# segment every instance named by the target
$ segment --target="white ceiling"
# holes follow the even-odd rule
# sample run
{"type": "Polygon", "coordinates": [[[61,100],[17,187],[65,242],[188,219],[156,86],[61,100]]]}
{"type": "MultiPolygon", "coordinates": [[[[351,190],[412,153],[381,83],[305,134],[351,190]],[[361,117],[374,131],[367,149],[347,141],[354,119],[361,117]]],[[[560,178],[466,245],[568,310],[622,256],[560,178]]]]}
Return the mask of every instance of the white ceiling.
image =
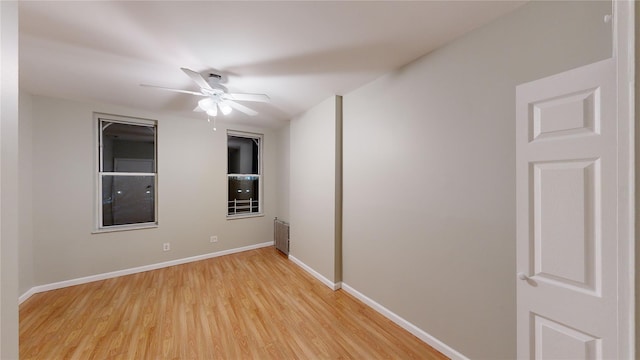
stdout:
{"type": "Polygon", "coordinates": [[[205,114],[191,112],[199,97],[139,87],[143,83],[188,90],[199,90],[179,68],[186,67],[205,74],[213,71],[224,75],[228,89],[233,92],[266,93],[273,99],[270,104],[244,103],[261,113],[253,118],[235,111],[225,117],[228,121],[252,125],[275,127],[334,94],[343,94],[411,61],[456,38],[522,5],[523,1],[428,1],[422,2],[376,1],[333,2],[325,1],[283,2],[187,2],[183,1],[155,2],[100,1],[96,2],[20,1],[20,86],[29,93],[82,101],[100,102],[148,110],[170,112],[182,116],[203,119],[205,114]]]}

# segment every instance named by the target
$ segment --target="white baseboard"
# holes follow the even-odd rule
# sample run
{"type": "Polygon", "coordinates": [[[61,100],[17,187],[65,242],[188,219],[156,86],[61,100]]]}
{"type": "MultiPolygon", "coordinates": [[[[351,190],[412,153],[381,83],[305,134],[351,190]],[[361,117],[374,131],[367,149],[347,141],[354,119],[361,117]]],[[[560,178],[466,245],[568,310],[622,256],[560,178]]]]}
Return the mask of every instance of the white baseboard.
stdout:
{"type": "Polygon", "coordinates": [[[20,296],[19,297],[19,304],[23,303],[26,300],[39,291],[36,291],[34,286],[34,288],[31,288],[25,292],[25,293],[20,296]]]}
{"type": "Polygon", "coordinates": [[[53,283],[33,287],[19,297],[19,304],[25,301],[34,294],[38,293],[87,283],[112,278],[153,270],[173,266],[212,258],[231,254],[260,248],[264,247],[273,246],[273,241],[267,242],[216,252],[179,259],[153,264],[105,273],[79,278],[53,283]]]}
{"type": "Polygon", "coordinates": [[[335,283],[325,277],[321,274],[298,259],[291,255],[289,255],[288,258],[297,265],[309,273],[324,284],[333,290],[337,290],[341,288],[342,283],[340,282],[335,283]]]}
{"type": "Polygon", "coordinates": [[[393,312],[345,283],[342,283],[342,289],[366,304],[381,314],[409,332],[446,356],[454,360],[468,360],[470,359],[444,343],[393,312]]]}

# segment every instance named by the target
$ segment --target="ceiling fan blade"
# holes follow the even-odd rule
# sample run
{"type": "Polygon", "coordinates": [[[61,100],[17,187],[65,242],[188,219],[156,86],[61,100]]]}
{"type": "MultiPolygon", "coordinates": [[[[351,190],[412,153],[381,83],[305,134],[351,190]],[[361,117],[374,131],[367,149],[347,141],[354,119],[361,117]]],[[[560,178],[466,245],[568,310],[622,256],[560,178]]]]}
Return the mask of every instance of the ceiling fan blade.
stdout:
{"type": "Polygon", "coordinates": [[[270,97],[265,94],[260,94],[238,93],[229,93],[228,95],[227,93],[227,98],[231,100],[242,101],[265,102],[270,102],[270,97]]]}
{"type": "Polygon", "coordinates": [[[181,68],[182,71],[186,74],[200,87],[204,89],[213,90],[213,89],[206,80],[199,73],[189,69],[185,68],[181,68]]]}
{"type": "Polygon", "coordinates": [[[207,96],[199,92],[184,90],[169,88],[152,85],[144,84],[140,84],[140,86],[145,87],[153,88],[172,92],[182,93],[194,95],[199,96],[207,96]]]}
{"type": "Polygon", "coordinates": [[[250,116],[254,116],[258,114],[258,112],[234,101],[230,100],[226,100],[222,102],[226,104],[227,104],[231,107],[250,116]]]}
{"type": "Polygon", "coordinates": [[[204,112],[204,111],[200,106],[196,106],[193,110],[195,112],[204,112]]]}

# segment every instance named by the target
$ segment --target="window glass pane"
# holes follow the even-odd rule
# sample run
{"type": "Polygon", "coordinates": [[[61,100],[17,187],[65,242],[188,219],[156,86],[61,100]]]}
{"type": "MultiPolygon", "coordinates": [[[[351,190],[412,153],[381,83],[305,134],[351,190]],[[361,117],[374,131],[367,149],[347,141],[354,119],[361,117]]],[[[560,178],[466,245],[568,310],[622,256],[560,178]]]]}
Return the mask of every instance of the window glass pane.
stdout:
{"type": "Polygon", "coordinates": [[[228,176],[228,187],[229,191],[228,196],[229,201],[228,214],[230,215],[246,213],[259,213],[259,176],[228,176]]]}
{"type": "Polygon", "coordinates": [[[259,139],[229,135],[227,144],[228,146],[228,174],[259,174],[259,139]]]}
{"type": "Polygon", "coordinates": [[[155,172],[155,128],[150,126],[136,125],[103,121],[101,122],[102,134],[102,150],[103,172],[138,172],[151,173],[155,172]]]}
{"type": "Polygon", "coordinates": [[[121,225],[130,224],[155,222],[155,213],[154,202],[155,192],[154,190],[155,176],[124,176],[102,175],[102,194],[103,226],[121,225]]]}

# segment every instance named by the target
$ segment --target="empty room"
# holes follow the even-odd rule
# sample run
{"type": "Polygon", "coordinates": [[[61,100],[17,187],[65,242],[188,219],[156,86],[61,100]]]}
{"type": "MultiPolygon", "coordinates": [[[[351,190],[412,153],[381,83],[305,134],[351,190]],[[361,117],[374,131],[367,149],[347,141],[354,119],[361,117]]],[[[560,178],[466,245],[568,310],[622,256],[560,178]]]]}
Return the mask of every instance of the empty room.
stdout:
{"type": "Polygon", "coordinates": [[[0,1],[0,359],[339,359],[636,359],[637,334],[635,176],[635,32],[636,7],[633,1],[0,1]]]}

